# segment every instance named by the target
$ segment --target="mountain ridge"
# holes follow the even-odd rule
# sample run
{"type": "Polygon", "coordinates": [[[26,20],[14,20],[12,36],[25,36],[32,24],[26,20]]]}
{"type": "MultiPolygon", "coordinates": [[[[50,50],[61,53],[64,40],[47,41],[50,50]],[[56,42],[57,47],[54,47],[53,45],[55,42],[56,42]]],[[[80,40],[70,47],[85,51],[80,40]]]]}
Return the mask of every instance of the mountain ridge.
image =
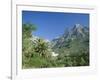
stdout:
{"type": "MultiPolygon", "coordinates": [[[[64,33],[62,34],[63,35],[58,38],[52,40],[52,45],[53,43],[52,49],[56,52],[58,53],[60,50],[64,48],[67,49],[74,44],[76,44],[77,43],[80,47],[80,45],[85,46],[85,43],[87,47],[90,47],[87,45],[89,42],[88,43],[89,39],[89,28],[85,26],[83,26],[80,24],[75,24],[70,30],[66,29],[64,33]],[[86,42],[87,40],[87,43],[86,42]]],[[[77,48],[77,45],[76,46],[77,48]]]]}

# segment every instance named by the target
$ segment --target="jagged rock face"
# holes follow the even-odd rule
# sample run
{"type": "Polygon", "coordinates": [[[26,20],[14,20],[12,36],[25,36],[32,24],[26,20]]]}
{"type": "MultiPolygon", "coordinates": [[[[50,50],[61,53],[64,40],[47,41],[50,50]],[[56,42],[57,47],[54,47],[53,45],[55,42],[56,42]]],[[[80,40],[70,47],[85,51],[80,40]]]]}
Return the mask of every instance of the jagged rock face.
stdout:
{"type": "MultiPolygon", "coordinates": [[[[68,46],[66,45],[70,45],[70,41],[71,42],[75,40],[79,41],[80,42],[87,40],[88,42],[89,36],[89,28],[87,27],[85,27],[79,24],[75,24],[70,30],[66,29],[64,33],[65,34],[61,34],[63,35],[58,38],[52,40],[53,48],[54,49],[62,48],[68,46]]],[[[82,44],[83,44],[83,43],[82,42],[82,44]]],[[[80,43],[80,45],[81,45],[81,44],[80,43]]]]}
{"type": "Polygon", "coordinates": [[[85,36],[84,32],[84,28],[79,24],[77,24],[73,27],[72,31],[72,35],[74,35],[78,37],[84,37],[85,36]]]}

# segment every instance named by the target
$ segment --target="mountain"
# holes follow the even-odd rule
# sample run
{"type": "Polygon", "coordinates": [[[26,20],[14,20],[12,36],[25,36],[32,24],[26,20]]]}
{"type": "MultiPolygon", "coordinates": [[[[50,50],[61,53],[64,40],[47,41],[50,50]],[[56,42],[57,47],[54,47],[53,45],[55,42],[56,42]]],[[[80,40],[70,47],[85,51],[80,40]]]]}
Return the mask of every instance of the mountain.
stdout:
{"type": "Polygon", "coordinates": [[[81,50],[82,51],[83,50],[87,50],[88,52],[89,44],[89,28],[81,25],[82,24],[75,24],[70,30],[66,29],[64,33],[59,37],[52,40],[52,45],[53,43],[52,49],[56,52],[60,54],[63,53],[65,54],[72,53],[74,54],[79,52],[81,50]]]}

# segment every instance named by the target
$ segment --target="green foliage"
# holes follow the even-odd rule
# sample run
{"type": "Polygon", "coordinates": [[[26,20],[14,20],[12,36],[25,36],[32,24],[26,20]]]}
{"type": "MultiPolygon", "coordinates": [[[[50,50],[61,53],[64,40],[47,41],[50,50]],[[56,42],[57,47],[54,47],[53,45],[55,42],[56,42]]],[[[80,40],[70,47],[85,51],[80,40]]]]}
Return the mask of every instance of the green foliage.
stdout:
{"type": "MultiPolygon", "coordinates": [[[[60,61],[60,64],[64,64],[64,67],[75,66],[88,66],[89,64],[89,46],[88,42],[81,41],[77,39],[70,41],[70,43],[68,47],[63,46],[63,47],[56,49],[59,53],[58,60],[59,63],[60,61]]],[[[67,44],[66,42],[65,45],[67,44]]]]}
{"type": "Polygon", "coordinates": [[[32,37],[32,31],[35,31],[36,30],[36,26],[33,24],[22,24],[22,34],[23,38],[28,38],[32,37]]]}
{"type": "Polygon", "coordinates": [[[50,55],[48,53],[50,52],[48,51],[49,47],[48,43],[47,43],[42,39],[37,39],[36,42],[36,44],[34,48],[35,52],[39,53],[40,56],[44,57],[48,57],[50,55]]]}
{"type": "Polygon", "coordinates": [[[31,40],[32,36],[32,32],[36,30],[36,27],[34,25],[30,24],[23,24],[23,30],[22,45],[22,68],[37,68],[48,67],[52,67],[53,65],[51,58],[51,53],[50,55],[51,51],[49,44],[42,39],[36,39],[35,41],[35,45],[34,42],[31,40]]]}
{"type": "Polygon", "coordinates": [[[29,61],[30,57],[34,54],[34,50],[33,47],[35,47],[31,44],[33,44],[31,40],[30,39],[32,36],[32,31],[36,30],[36,27],[34,25],[30,24],[23,24],[22,27],[22,63],[24,68],[25,66],[25,64],[29,61]]]}

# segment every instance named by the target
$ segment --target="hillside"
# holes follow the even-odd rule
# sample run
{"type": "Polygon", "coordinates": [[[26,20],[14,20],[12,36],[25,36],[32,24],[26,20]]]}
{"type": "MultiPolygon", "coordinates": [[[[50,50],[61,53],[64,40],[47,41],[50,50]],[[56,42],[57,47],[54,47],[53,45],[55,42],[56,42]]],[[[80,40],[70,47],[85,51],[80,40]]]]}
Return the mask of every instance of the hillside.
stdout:
{"type": "Polygon", "coordinates": [[[70,54],[68,53],[69,51],[73,52],[74,55],[76,52],[79,54],[78,52],[81,48],[81,50],[88,49],[89,45],[89,28],[87,27],[85,27],[79,24],[76,24],[69,30],[66,29],[64,33],[65,34],[61,34],[63,35],[58,38],[52,40],[52,45],[53,43],[52,49],[56,52],[60,54],[63,53],[70,54]]]}

